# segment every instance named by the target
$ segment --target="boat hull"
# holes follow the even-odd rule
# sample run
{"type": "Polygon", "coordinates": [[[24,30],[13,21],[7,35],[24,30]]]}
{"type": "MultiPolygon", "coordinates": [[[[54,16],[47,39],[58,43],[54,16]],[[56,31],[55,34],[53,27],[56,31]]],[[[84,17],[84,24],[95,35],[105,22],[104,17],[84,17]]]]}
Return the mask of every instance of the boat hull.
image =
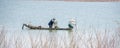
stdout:
{"type": "Polygon", "coordinates": [[[30,29],[37,30],[72,30],[72,28],[46,28],[39,26],[34,26],[26,24],[23,24],[22,28],[23,30],[24,26],[30,29]]]}
{"type": "Polygon", "coordinates": [[[73,29],[67,28],[31,28],[29,29],[40,30],[71,30],[73,29]]]}

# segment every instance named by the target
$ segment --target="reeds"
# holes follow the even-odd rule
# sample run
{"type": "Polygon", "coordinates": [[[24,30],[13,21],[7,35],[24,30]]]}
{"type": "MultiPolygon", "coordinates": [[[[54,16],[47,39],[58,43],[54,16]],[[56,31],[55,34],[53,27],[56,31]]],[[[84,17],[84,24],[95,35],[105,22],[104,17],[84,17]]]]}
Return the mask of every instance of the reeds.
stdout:
{"type": "Polygon", "coordinates": [[[0,31],[0,48],[6,48],[7,47],[6,44],[7,44],[6,41],[6,33],[4,27],[2,27],[2,29],[0,31]]]}
{"type": "MultiPolygon", "coordinates": [[[[14,37],[10,37],[6,36],[7,31],[6,33],[4,27],[0,32],[0,48],[11,48],[8,46],[12,46],[10,45],[12,43],[7,43],[12,41],[9,40],[12,39],[10,40],[15,40],[13,41],[15,45],[13,45],[12,44],[13,48],[25,48],[27,47],[23,47],[26,45],[27,46],[31,46],[27,48],[118,48],[119,48],[120,44],[119,39],[120,41],[120,37],[115,35],[120,35],[120,30],[118,30],[118,32],[111,33],[112,30],[107,30],[107,29],[100,31],[102,30],[98,30],[90,29],[93,31],[87,30],[85,30],[81,31],[83,30],[76,32],[72,32],[68,33],[62,32],[60,32],[64,34],[62,35],[64,36],[58,35],[60,33],[52,32],[45,32],[37,31],[39,32],[30,31],[35,33],[37,33],[33,35],[33,33],[32,33],[27,32],[29,33],[24,35],[22,34],[21,35],[21,36],[18,36],[17,39],[14,39],[14,37]],[[28,37],[26,40],[24,36],[27,36],[28,37]],[[7,37],[9,38],[8,41],[6,41],[7,39],[5,38],[7,37]],[[21,37],[22,35],[24,37],[21,37]],[[69,35],[66,35],[67,34],[69,35]]],[[[15,36],[17,36],[15,32],[14,35],[15,36]]],[[[19,33],[24,33],[22,32],[21,32],[19,33]]]]}

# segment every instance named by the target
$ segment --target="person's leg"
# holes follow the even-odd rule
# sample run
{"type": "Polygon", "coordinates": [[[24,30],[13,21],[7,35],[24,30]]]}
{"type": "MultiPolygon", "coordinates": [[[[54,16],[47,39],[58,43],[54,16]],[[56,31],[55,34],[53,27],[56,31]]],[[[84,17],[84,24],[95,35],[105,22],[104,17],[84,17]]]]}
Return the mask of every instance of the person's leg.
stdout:
{"type": "Polygon", "coordinates": [[[25,25],[27,28],[27,24],[23,24],[22,28],[23,30],[25,25]]]}
{"type": "Polygon", "coordinates": [[[52,25],[49,25],[49,28],[52,28],[52,25]]]}
{"type": "Polygon", "coordinates": [[[55,28],[58,28],[58,26],[55,26],[55,28]]]}
{"type": "Polygon", "coordinates": [[[22,29],[24,29],[24,25],[26,24],[23,24],[22,29]]]}

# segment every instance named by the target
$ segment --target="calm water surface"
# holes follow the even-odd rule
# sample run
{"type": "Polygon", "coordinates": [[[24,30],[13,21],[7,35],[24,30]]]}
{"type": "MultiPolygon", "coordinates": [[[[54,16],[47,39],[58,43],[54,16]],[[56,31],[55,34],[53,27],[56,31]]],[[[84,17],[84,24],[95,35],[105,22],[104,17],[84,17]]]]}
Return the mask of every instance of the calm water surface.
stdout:
{"type": "Polygon", "coordinates": [[[93,2],[95,3],[72,2],[52,2],[47,1],[45,2],[27,1],[9,1],[11,2],[2,1],[0,4],[0,29],[1,33],[0,36],[5,40],[1,40],[2,44],[0,47],[3,48],[41,48],[93,48],[98,48],[98,46],[102,46],[100,47],[103,48],[106,46],[108,48],[120,48],[120,41],[119,43],[120,38],[119,33],[118,34],[119,30],[120,23],[119,25],[120,19],[120,6],[119,8],[120,3],[99,3],[93,2]],[[60,27],[67,28],[68,22],[71,18],[74,18],[76,21],[77,27],[76,25],[72,31],[64,30],[66,31],[60,30],[51,30],[53,31],[47,30],[30,30],[26,28],[23,31],[21,28],[23,23],[31,24],[37,26],[42,25],[40,26],[47,27],[48,27],[48,23],[52,18],[56,18],[58,22],[58,26],[60,27]],[[106,42],[107,41],[109,42],[106,42]],[[115,45],[112,45],[113,44],[115,45]]]}

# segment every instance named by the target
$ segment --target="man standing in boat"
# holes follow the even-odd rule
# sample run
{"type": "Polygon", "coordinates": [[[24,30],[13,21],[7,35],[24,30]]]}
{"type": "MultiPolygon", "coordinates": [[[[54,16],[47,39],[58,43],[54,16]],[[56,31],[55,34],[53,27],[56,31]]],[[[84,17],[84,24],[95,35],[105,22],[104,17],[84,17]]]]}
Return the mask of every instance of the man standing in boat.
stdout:
{"type": "Polygon", "coordinates": [[[48,22],[49,28],[53,28],[54,25],[54,28],[57,28],[57,22],[55,18],[54,18],[52,19],[51,19],[49,23],[48,22]]]}

